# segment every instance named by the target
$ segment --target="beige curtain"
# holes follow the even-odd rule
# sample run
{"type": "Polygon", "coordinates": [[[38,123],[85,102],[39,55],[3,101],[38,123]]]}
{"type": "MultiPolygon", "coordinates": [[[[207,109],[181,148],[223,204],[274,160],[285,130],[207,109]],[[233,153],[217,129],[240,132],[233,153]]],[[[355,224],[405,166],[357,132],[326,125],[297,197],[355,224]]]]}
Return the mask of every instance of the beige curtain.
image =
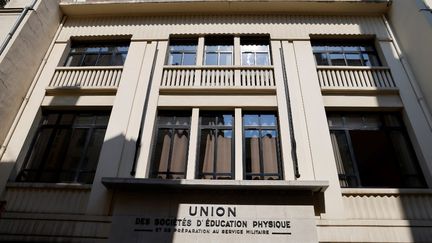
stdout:
{"type": "MultiPolygon", "coordinates": [[[[262,147],[263,154],[264,170],[263,168],[264,173],[278,173],[279,171],[278,167],[277,146],[276,138],[274,137],[266,136],[262,138],[262,143],[263,149],[262,147]]],[[[278,176],[267,176],[263,179],[279,179],[278,176]]]]}
{"type": "MultiPolygon", "coordinates": [[[[260,149],[259,144],[259,138],[257,137],[254,137],[250,138],[250,143],[251,161],[251,173],[260,173],[260,158],[259,153],[260,149]]],[[[253,176],[252,179],[260,179],[260,177],[258,176],[253,176]]]]}
{"type": "MultiPolygon", "coordinates": [[[[231,138],[227,138],[220,134],[217,138],[217,149],[216,153],[217,159],[216,164],[217,162],[217,169],[216,173],[230,173],[231,171],[232,156],[231,145],[231,138]]],[[[203,168],[202,173],[213,173],[214,165],[214,157],[215,151],[214,151],[216,139],[215,141],[215,136],[212,132],[206,136],[206,145],[203,164],[203,168]]],[[[207,175],[202,178],[211,179],[212,177],[211,175],[207,175]]],[[[223,178],[226,176],[222,176],[223,178]]]]}
{"type": "MultiPolygon", "coordinates": [[[[187,131],[183,130],[176,130],[172,138],[171,133],[164,134],[162,149],[160,158],[158,172],[164,172],[168,171],[169,154],[171,141],[173,138],[173,146],[171,159],[170,172],[176,172],[185,173],[186,164],[187,158],[188,136],[187,131]]],[[[174,179],[179,179],[184,178],[184,175],[174,175],[174,179]]],[[[160,177],[166,179],[166,175],[160,175],[160,177]]]]}
{"type": "MultiPolygon", "coordinates": [[[[214,136],[212,133],[208,133],[206,139],[206,143],[203,165],[203,173],[211,173],[213,172],[214,164],[214,147],[215,141],[214,136]]],[[[202,177],[205,179],[209,179],[213,177],[210,175],[206,175],[202,177]]]]}

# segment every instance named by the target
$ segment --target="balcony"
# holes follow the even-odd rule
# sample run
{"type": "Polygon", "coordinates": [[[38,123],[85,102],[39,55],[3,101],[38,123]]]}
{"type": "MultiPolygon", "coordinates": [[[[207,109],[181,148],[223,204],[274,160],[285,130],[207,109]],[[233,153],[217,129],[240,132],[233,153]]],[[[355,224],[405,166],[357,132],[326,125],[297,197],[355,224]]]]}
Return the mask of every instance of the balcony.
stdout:
{"type": "Polygon", "coordinates": [[[94,92],[98,93],[102,92],[107,93],[115,93],[119,85],[122,74],[123,68],[122,66],[114,66],[116,67],[108,66],[88,66],[84,67],[57,67],[47,89],[47,93],[60,92],[72,92],[76,91],[85,92],[94,92]]]}
{"type": "Polygon", "coordinates": [[[219,66],[211,67],[181,66],[164,66],[163,75],[160,85],[161,92],[176,91],[185,91],[189,92],[206,90],[209,91],[240,91],[238,90],[262,93],[275,93],[275,81],[272,66],[219,66]]]}
{"type": "Polygon", "coordinates": [[[397,93],[398,89],[394,81],[389,68],[387,67],[370,67],[336,66],[318,66],[317,68],[318,78],[322,93],[344,93],[351,92],[358,93],[356,92],[379,93],[397,93]]]}

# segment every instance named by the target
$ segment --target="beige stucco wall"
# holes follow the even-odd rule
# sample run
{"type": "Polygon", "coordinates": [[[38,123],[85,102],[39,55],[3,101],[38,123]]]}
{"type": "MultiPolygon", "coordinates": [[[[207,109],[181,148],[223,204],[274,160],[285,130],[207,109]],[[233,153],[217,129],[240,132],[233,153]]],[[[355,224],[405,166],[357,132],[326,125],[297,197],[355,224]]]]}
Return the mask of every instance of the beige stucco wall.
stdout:
{"type": "MultiPolygon", "coordinates": [[[[0,57],[0,115],[1,119],[0,128],[0,144],[3,144],[4,140],[15,117],[31,83],[35,76],[45,54],[50,44],[60,22],[61,17],[56,0],[45,0],[36,2],[34,10],[30,10],[19,27],[6,48],[0,57]]],[[[4,38],[4,33],[8,33],[15,20],[15,16],[0,16],[1,25],[0,30],[1,35],[0,39],[4,38]],[[3,20],[7,23],[3,26],[3,20]]],[[[20,8],[25,6],[31,1],[12,1],[6,6],[12,8],[20,8]]]]}
{"type": "MultiPolygon", "coordinates": [[[[432,50],[431,46],[432,40],[432,13],[424,10],[420,12],[420,9],[424,9],[427,7],[422,0],[413,0],[409,1],[405,0],[393,0],[389,14],[388,14],[390,23],[402,52],[400,57],[405,58],[414,74],[416,80],[421,87],[422,93],[425,97],[426,102],[430,111],[432,110],[432,77],[430,73],[431,63],[430,58],[432,55],[432,50]]],[[[426,0],[425,3],[432,7],[432,0],[426,0]]]]}

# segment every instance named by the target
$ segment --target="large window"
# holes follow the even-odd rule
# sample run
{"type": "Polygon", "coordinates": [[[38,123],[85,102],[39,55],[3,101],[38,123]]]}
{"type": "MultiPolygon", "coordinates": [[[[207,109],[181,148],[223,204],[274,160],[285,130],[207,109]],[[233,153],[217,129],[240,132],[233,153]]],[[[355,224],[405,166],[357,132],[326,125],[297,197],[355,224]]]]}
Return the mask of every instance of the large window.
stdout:
{"type": "Polygon", "coordinates": [[[262,179],[282,179],[282,175],[281,160],[279,144],[279,136],[277,120],[277,116],[273,113],[246,113],[243,115],[244,143],[244,162],[245,179],[251,180],[262,179]]]}
{"type": "Polygon", "coordinates": [[[402,121],[397,113],[355,113],[327,112],[328,120],[331,136],[341,187],[424,187],[425,183],[404,127],[402,121]]]}
{"type": "Polygon", "coordinates": [[[150,177],[154,178],[169,179],[185,179],[189,140],[189,136],[191,113],[189,112],[175,111],[159,111],[157,119],[157,127],[152,159],[152,165],[150,177]]]}
{"type": "Polygon", "coordinates": [[[66,60],[65,66],[123,66],[127,55],[129,46],[129,42],[105,43],[100,43],[97,42],[93,43],[81,43],[73,44],[69,54],[66,60]]]}
{"type": "Polygon", "coordinates": [[[171,41],[170,39],[169,52],[168,65],[195,65],[196,63],[197,47],[197,39],[172,39],[171,41]]]}
{"type": "Polygon", "coordinates": [[[233,37],[206,37],[205,42],[205,65],[233,65],[233,37]]]}
{"type": "Polygon", "coordinates": [[[26,158],[24,166],[17,179],[18,181],[35,182],[61,182],[92,183],[98,162],[99,154],[103,141],[109,117],[109,111],[81,112],[69,112],[45,111],[40,125],[26,158]]]}
{"type": "Polygon", "coordinates": [[[317,65],[330,66],[380,66],[381,64],[374,46],[372,42],[360,42],[346,41],[342,42],[330,41],[314,41],[312,43],[313,51],[317,65]]]}
{"type": "Polygon", "coordinates": [[[264,66],[271,65],[270,54],[270,47],[268,38],[251,37],[243,37],[240,39],[241,49],[241,57],[242,65],[247,66],[264,66]]]}
{"type": "Polygon", "coordinates": [[[203,112],[200,116],[200,133],[198,163],[198,179],[233,179],[234,163],[233,123],[234,119],[233,114],[228,112],[203,112]]]}

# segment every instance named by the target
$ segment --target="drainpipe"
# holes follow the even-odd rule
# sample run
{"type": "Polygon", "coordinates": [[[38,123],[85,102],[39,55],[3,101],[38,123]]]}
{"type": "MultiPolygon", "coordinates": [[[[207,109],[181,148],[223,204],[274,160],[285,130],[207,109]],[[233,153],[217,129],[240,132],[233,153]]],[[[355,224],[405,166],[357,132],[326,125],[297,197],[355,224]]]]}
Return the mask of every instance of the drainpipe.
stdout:
{"type": "Polygon", "coordinates": [[[7,35],[5,39],[0,47],[0,55],[1,55],[12,38],[14,34],[20,25],[24,18],[27,14],[29,10],[34,10],[34,7],[37,1],[38,0],[33,0],[33,2],[29,5],[25,7],[11,29],[11,30],[7,35]]]}
{"type": "MultiPolygon", "coordinates": [[[[14,132],[22,115],[27,104],[33,92],[37,82],[45,66],[54,46],[55,42],[57,39],[67,18],[66,16],[63,16],[62,20],[60,24],[46,53],[34,78],[20,107],[17,114],[7,135],[3,144],[1,145],[0,150],[0,162],[2,158],[11,139],[12,135],[14,132]]],[[[37,2],[35,0],[33,3],[37,2]]]]}
{"type": "Polygon", "coordinates": [[[429,126],[429,129],[432,130],[432,117],[420,88],[419,87],[412,72],[409,68],[409,65],[405,58],[402,54],[402,52],[388,22],[386,17],[383,15],[382,17],[388,32],[391,38],[396,51],[403,68],[405,72],[406,73],[411,86],[416,96],[416,98],[426,119],[429,126]]]}

